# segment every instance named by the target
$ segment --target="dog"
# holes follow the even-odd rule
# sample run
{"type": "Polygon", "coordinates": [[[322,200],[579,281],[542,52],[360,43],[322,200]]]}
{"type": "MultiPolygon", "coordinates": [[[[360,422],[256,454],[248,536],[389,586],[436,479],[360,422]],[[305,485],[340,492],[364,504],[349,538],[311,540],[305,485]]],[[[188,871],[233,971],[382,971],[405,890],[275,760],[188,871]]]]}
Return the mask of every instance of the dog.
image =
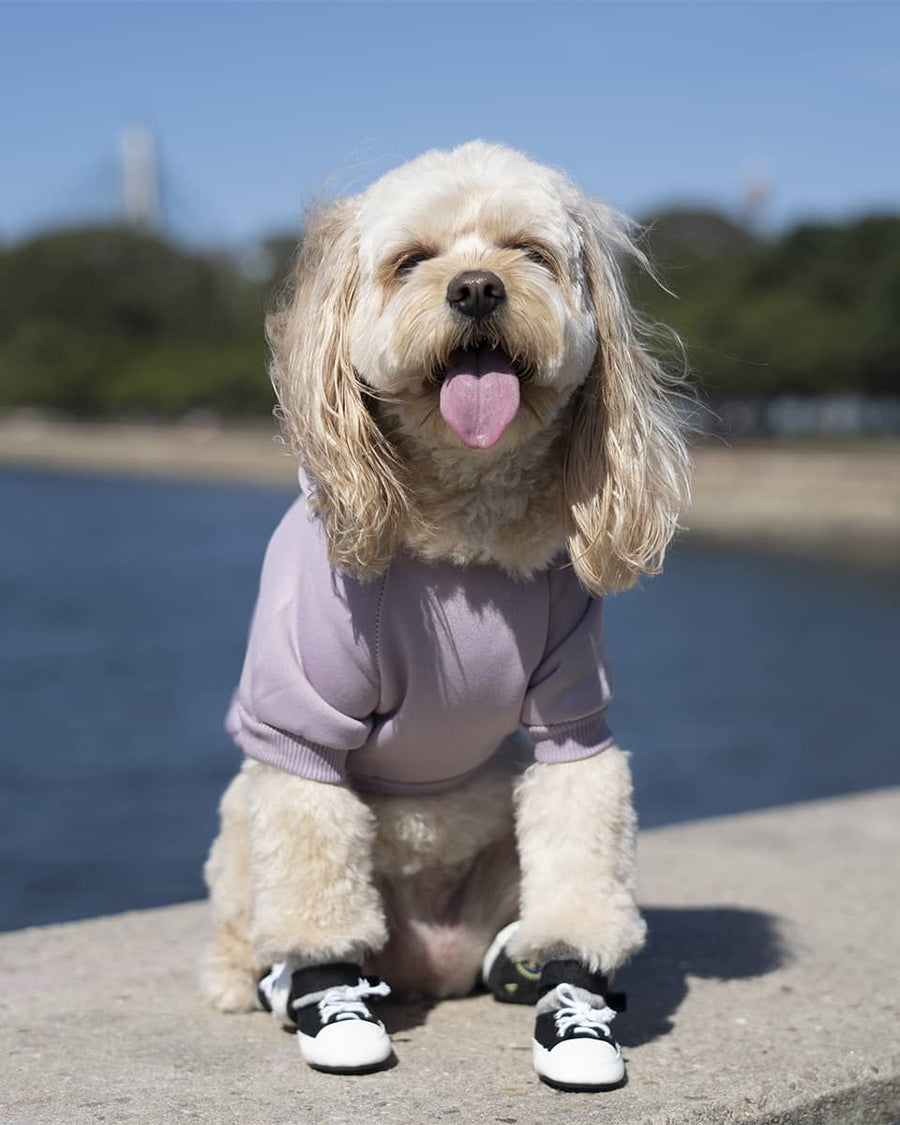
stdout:
{"type": "Polygon", "coordinates": [[[430,151],[386,174],[365,191],[322,207],[310,217],[282,307],[266,321],[282,426],[300,465],[301,494],[269,543],[241,682],[226,724],[246,758],[221,802],[221,828],[205,867],[215,928],[202,975],[206,993],[223,1012],[265,1007],[296,1022],[302,1057],[316,1068],[350,1074],[375,1069],[391,1057],[390,1039],[371,1008],[382,995],[449,997],[467,994],[482,980],[498,999],[535,1003],[534,1066],[543,1081],[566,1088],[599,1089],[622,1082],[625,1068],[609,1026],[621,1002],[608,988],[613,974],[645,941],[645,925],[635,903],[635,819],[628,756],[616,746],[604,721],[612,690],[602,642],[602,599],[659,570],[686,496],[689,460],[676,398],[679,385],[645,345],[646,332],[625,291],[625,263],[648,267],[627,219],[579,191],[566,176],[506,147],[475,141],[449,151],[430,151]]]}

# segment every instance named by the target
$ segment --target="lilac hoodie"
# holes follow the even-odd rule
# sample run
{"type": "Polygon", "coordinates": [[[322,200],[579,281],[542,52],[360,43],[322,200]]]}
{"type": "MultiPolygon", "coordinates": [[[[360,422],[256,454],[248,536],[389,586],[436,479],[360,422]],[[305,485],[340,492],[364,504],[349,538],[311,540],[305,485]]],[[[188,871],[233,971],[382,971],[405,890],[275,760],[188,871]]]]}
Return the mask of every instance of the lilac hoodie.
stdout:
{"type": "Polygon", "coordinates": [[[524,725],[532,737],[537,761],[560,762],[592,756],[611,744],[604,714],[613,694],[602,643],[602,602],[583,591],[566,557],[528,581],[515,580],[496,566],[426,563],[401,552],[382,578],[365,583],[335,570],[329,564],[322,526],[301,496],[288,511],[268,546],[242,676],[225,725],[245,754],[310,779],[346,783],[371,792],[420,794],[453,788],[486,763],[506,737],[524,725]]]}

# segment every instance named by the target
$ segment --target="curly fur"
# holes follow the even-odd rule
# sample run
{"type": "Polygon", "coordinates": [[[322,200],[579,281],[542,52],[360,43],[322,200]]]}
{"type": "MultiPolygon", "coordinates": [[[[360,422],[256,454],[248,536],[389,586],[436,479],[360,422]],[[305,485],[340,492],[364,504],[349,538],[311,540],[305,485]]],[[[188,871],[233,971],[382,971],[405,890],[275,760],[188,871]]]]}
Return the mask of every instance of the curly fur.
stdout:
{"type": "Polygon", "coordinates": [[[509,949],[513,955],[539,960],[552,956],[574,956],[594,970],[610,974],[644,945],[646,927],[634,903],[636,819],[632,804],[632,787],[627,755],[614,746],[595,756],[560,766],[537,763],[529,767],[516,791],[518,845],[522,870],[521,889],[521,924],[509,949]],[[577,871],[585,874],[577,883],[561,874],[577,871]]]}
{"type": "MultiPolygon", "coordinates": [[[[625,218],[584,196],[565,176],[507,148],[475,142],[449,152],[432,151],[388,174],[361,195],[337,201],[311,216],[283,307],[266,323],[283,426],[314,487],[311,501],[323,520],[332,566],[364,578],[380,574],[400,548],[427,559],[497,564],[516,578],[529,578],[566,547],[583,586],[599,595],[627,588],[642,572],[659,569],[687,489],[687,454],[673,395],[676,385],[645,345],[646,334],[626,295],[621,261],[647,266],[625,218]],[[440,377],[451,353],[468,346],[499,347],[520,377],[521,408],[492,449],[465,449],[439,413],[440,377]],[[447,303],[447,285],[457,272],[479,267],[502,276],[507,300],[483,323],[462,316],[447,303]]],[[[225,1011],[250,1007],[258,967],[284,957],[298,964],[351,957],[379,970],[401,991],[453,996],[473,987],[482,954],[496,931],[519,913],[518,952],[537,959],[562,952],[609,973],[641,946],[645,929],[634,902],[634,817],[627,757],[611,747],[593,758],[520,770],[515,753],[455,791],[427,797],[371,798],[250,762],[222,800],[222,828],[206,866],[216,928],[203,975],[207,993],[225,1011]]]]}
{"type": "Polygon", "coordinates": [[[641,343],[641,324],[628,299],[619,262],[624,255],[647,267],[625,218],[584,196],[566,177],[506,148],[475,142],[449,152],[431,152],[387,175],[361,196],[340,200],[311,216],[284,308],[269,320],[273,379],[290,443],[312,471],[334,566],[367,578],[384,571],[400,544],[427,558],[496,562],[522,578],[544,567],[565,539],[579,577],[596,594],[628,588],[642,571],[658,569],[687,491],[687,454],[672,394],[676,382],[641,343]],[[480,341],[503,346],[523,372],[522,409],[495,449],[467,456],[439,416],[435,375],[453,350],[471,343],[476,332],[480,341]],[[508,296],[501,313],[481,329],[452,313],[445,298],[448,283],[460,270],[478,266],[502,275],[508,296]],[[424,249],[434,255],[399,280],[392,271],[403,254],[424,249]],[[529,256],[527,247],[539,248],[544,265],[529,256]]]}

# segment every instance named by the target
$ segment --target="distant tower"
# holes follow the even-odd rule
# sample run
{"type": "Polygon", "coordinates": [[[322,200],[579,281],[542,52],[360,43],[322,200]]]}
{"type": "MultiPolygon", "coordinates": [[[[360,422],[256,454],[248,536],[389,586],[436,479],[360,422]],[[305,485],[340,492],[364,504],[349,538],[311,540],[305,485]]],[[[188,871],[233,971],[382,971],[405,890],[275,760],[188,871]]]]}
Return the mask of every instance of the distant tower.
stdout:
{"type": "Polygon", "coordinates": [[[748,229],[757,230],[761,227],[765,209],[772,192],[772,179],[767,169],[759,164],[745,168],[742,177],[741,219],[748,229]]]}
{"type": "Polygon", "coordinates": [[[119,143],[122,183],[122,196],[126,220],[132,225],[141,229],[158,230],[162,224],[159,173],[155,141],[149,129],[140,125],[131,125],[122,130],[119,143]]]}

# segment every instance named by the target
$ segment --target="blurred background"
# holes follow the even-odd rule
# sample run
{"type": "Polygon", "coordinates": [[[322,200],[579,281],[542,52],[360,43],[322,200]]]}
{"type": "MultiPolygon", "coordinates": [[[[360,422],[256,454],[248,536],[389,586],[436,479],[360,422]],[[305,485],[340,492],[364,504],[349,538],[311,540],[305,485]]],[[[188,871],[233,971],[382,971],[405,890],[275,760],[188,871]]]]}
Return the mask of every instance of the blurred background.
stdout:
{"type": "Polygon", "coordinates": [[[900,9],[889,3],[148,3],[0,6],[0,152],[0,627],[0,927],[11,928],[199,897],[218,796],[240,761],[221,724],[240,667],[263,547],[293,495],[293,466],[275,439],[262,322],[301,235],[304,204],[364,186],[402,159],[479,136],[520,147],[645,223],[643,242],[667,288],[633,277],[636,302],[683,336],[698,396],[695,501],[665,574],[609,605],[609,644],[618,685],[610,723],[633,755],[641,823],[648,826],[896,784],[900,528],[900,151],[894,140],[900,106],[900,9]]]}

